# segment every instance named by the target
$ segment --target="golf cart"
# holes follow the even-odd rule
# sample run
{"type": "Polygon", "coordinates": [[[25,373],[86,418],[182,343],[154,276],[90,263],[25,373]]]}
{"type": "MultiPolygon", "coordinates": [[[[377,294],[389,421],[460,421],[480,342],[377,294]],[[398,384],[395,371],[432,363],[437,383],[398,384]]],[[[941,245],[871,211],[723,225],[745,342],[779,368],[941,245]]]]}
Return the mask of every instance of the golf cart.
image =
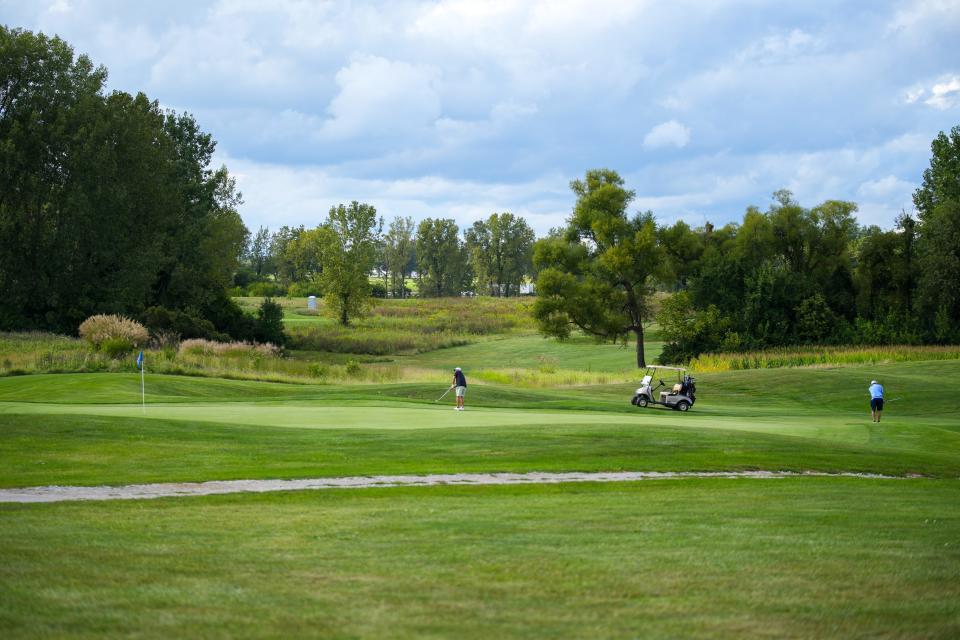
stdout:
{"type": "Polygon", "coordinates": [[[641,408],[651,405],[660,405],[684,412],[688,410],[695,402],[696,387],[694,378],[688,374],[686,369],[674,367],[656,366],[649,366],[641,382],[641,386],[636,391],[630,403],[641,408]],[[660,371],[676,371],[678,382],[668,389],[662,378],[660,378],[657,386],[653,386],[653,378],[660,371]]]}

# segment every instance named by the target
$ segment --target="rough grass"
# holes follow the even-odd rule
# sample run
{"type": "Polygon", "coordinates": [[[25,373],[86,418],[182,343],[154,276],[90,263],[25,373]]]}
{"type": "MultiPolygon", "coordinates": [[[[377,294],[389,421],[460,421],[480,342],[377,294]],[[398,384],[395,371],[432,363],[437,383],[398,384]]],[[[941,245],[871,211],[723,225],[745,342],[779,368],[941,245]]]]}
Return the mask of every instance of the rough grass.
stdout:
{"type": "Polygon", "coordinates": [[[534,326],[531,314],[532,302],[527,298],[442,298],[434,299],[380,300],[373,303],[365,316],[357,319],[346,327],[335,324],[321,309],[315,313],[305,309],[286,307],[286,327],[291,336],[291,347],[295,349],[375,355],[420,353],[433,350],[468,344],[481,337],[523,330],[533,331],[534,326]]]}
{"type": "Polygon", "coordinates": [[[738,370],[826,365],[875,364],[880,363],[960,359],[960,345],[936,346],[893,345],[870,347],[843,347],[831,346],[796,348],[779,348],[753,352],[704,354],[690,361],[690,368],[700,372],[714,372],[738,370]]]}

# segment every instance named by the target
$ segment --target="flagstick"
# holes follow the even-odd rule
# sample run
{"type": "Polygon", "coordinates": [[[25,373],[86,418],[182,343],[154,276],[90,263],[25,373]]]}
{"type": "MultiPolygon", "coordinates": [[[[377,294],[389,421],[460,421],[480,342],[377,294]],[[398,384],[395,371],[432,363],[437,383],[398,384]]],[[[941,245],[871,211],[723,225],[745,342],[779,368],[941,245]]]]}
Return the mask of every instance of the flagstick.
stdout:
{"type": "Polygon", "coordinates": [[[142,406],[142,412],[145,416],[145,387],[144,382],[145,368],[144,364],[146,363],[142,361],[140,369],[141,369],[141,384],[142,406]]]}

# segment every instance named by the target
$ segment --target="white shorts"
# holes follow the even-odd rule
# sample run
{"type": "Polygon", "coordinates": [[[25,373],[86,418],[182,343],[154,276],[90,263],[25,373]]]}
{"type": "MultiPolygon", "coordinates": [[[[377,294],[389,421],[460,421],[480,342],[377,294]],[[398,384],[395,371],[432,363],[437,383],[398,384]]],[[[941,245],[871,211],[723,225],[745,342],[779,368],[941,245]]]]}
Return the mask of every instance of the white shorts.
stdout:
{"type": "Polygon", "coordinates": [[[458,397],[463,397],[465,396],[466,388],[465,386],[457,386],[455,389],[455,395],[458,397]]]}

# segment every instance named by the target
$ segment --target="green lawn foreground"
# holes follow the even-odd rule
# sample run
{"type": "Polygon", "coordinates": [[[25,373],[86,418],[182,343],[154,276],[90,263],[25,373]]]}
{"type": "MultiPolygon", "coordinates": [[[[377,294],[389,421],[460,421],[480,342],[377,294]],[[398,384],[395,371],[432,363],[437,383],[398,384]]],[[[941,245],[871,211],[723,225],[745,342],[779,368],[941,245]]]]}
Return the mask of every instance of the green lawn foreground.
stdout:
{"type": "Polygon", "coordinates": [[[880,480],[805,478],[773,480],[669,480],[610,485],[583,485],[344,490],[53,505],[0,505],[0,630],[5,638],[134,636],[146,638],[306,637],[607,638],[611,637],[952,638],[960,632],[960,484],[951,480],[880,480]]]}
{"type": "Polygon", "coordinates": [[[436,403],[435,385],[297,385],[168,376],[154,377],[146,418],[140,413],[138,377],[124,374],[65,374],[0,378],[0,486],[483,471],[789,469],[925,475],[940,479],[795,478],[770,480],[691,479],[602,484],[337,490],[108,502],[0,506],[0,637],[137,637],[577,637],[828,637],[951,638],[960,634],[960,399],[960,363],[916,363],[872,367],[747,371],[703,376],[702,401],[688,414],[629,406],[630,384],[542,390],[472,385],[468,412],[459,415],[436,403]],[[894,399],[882,425],[871,424],[865,410],[863,377],[881,376],[894,399]],[[932,379],[948,392],[930,397],[932,379]]]}

